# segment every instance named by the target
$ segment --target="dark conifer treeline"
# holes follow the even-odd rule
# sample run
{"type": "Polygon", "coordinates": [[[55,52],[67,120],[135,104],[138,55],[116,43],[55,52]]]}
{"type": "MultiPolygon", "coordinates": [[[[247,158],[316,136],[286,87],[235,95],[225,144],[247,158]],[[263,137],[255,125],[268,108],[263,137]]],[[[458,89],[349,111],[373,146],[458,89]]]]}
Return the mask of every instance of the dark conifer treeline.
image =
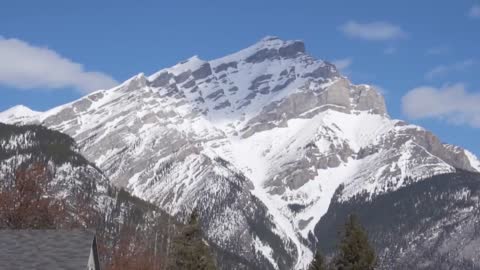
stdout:
{"type": "Polygon", "coordinates": [[[337,253],[328,266],[325,259],[318,250],[310,266],[309,270],[374,270],[376,263],[376,257],[375,252],[369,242],[367,234],[359,222],[355,215],[349,215],[345,224],[342,234],[337,253]]]}
{"type": "Polygon", "coordinates": [[[183,227],[173,241],[172,250],[172,254],[169,259],[168,270],[215,270],[215,264],[208,248],[208,247],[202,237],[202,233],[200,227],[197,212],[194,210],[187,225],[183,227]]]}

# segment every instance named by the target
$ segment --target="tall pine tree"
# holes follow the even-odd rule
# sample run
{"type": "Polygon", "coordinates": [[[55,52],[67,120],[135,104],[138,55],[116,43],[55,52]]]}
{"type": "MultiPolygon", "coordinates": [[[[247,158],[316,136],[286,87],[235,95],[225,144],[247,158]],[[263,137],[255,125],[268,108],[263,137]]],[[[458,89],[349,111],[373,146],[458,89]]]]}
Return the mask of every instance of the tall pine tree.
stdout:
{"type": "Polygon", "coordinates": [[[216,269],[214,261],[207,245],[203,239],[196,211],[194,211],[191,216],[189,222],[173,240],[172,253],[169,261],[168,270],[214,270],[216,269]]]}
{"type": "Polygon", "coordinates": [[[374,250],[369,243],[366,231],[362,228],[355,215],[350,215],[347,220],[339,247],[339,252],[334,262],[335,268],[339,270],[373,270],[376,263],[376,256],[374,250]]]}
{"type": "Polygon", "coordinates": [[[309,270],[327,270],[325,259],[321,253],[320,251],[317,251],[308,269],[309,270]]]}

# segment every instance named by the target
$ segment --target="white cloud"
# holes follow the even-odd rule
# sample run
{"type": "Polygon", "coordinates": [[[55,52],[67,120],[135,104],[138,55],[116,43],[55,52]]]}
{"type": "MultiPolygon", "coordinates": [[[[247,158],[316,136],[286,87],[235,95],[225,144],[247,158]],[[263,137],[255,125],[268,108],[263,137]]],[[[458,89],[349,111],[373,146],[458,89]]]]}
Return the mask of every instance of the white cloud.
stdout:
{"type": "Polygon", "coordinates": [[[351,58],[343,58],[345,59],[341,59],[333,60],[332,62],[339,70],[344,71],[350,67],[352,63],[353,62],[351,58]]]}
{"type": "Polygon", "coordinates": [[[85,70],[82,65],[60,55],[54,51],[47,48],[37,47],[17,39],[5,39],[0,36],[0,84],[2,84],[21,89],[27,89],[46,88],[50,89],[67,88],[72,88],[84,92],[88,92],[100,89],[109,88],[118,84],[112,77],[104,73],[85,70]]]}
{"type": "Polygon", "coordinates": [[[449,65],[440,65],[435,67],[430,70],[425,74],[425,78],[431,80],[437,77],[445,75],[452,72],[457,72],[462,71],[470,67],[475,63],[472,59],[469,59],[449,65]]]}
{"type": "Polygon", "coordinates": [[[355,21],[349,21],[343,25],[339,28],[343,33],[350,37],[354,38],[358,38],[366,40],[379,41],[398,39],[407,37],[409,35],[401,29],[401,27],[391,24],[387,22],[383,22],[359,23],[355,21]]]}
{"type": "Polygon", "coordinates": [[[429,55],[439,55],[448,53],[450,49],[446,46],[437,46],[439,47],[434,47],[427,50],[426,54],[429,55]]]}
{"type": "Polygon", "coordinates": [[[472,18],[480,18],[480,5],[475,5],[470,9],[469,14],[469,16],[472,18]]]}
{"type": "Polygon", "coordinates": [[[480,93],[467,92],[463,84],[449,85],[439,88],[428,86],[418,87],[411,90],[402,98],[402,107],[404,112],[409,118],[414,119],[434,118],[444,120],[454,124],[461,125],[465,124],[476,128],[480,128],[480,93]]]}

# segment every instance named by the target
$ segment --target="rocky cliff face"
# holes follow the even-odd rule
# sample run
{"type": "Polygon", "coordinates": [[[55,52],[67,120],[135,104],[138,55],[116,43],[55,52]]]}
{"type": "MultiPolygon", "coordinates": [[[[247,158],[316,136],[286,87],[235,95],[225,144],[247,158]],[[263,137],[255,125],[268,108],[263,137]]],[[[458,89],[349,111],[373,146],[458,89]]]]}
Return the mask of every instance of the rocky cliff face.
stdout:
{"type": "Polygon", "coordinates": [[[314,229],[332,203],[349,201],[359,194],[367,200],[396,191],[430,177],[462,170],[476,172],[480,171],[480,162],[470,153],[458,147],[442,144],[437,137],[422,128],[389,118],[382,95],[371,85],[354,85],[331,64],[308,55],[302,41],[284,41],[274,37],[267,37],[252,46],[222,58],[206,61],[194,57],[147,77],[140,74],[112,89],[98,91],[73,102],[42,113],[16,109],[0,114],[0,121],[41,124],[69,134],[75,139],[84,155],[92,161],[118,186],[125,187],[136,195],[157,205],[171,214],[183,218],[194,208],[200,209],[203,225],[209,239],[225,257],[220,264],[224,269],[284,269],[304,269],[312,257],[312,247],[318,240],[314,229]]]}

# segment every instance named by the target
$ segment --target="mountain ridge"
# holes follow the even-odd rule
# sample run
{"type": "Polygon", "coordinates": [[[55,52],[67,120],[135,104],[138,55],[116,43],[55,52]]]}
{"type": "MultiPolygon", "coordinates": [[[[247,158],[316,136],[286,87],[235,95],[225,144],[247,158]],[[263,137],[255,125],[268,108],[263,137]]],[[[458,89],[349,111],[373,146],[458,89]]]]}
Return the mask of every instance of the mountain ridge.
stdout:
{"type": "Polygon", "coordinates": [[[266,37],[259,42],[234,54],[208,61],[194,57],[147,77],[140,74],[109,90],[99,90],[75,101],[29,117],[0,114],[0,120],[12,123],[37,123],[69,134],[76,140],[83,154],[98,165],[115,184],[129,189],[133,194],[157,205],[172,215],[185,216],[196,206],[201,209],[202,223],[210,241],[223,248],[233,250],[245,259],[266,267],[263,261],[268,261],[272,269],[303,269],[312,256],[311,244],[315,226],[327,211],[338,188],[344,186],[338,200],[348,201],[357,195],[367,194],[369,198],[388,193],[435,175],[453,173],[458,169],[480,172],[480,163],[472,153],[458,147],[444,144],[433,134],[420,127],[390,118],[381,93],[369,85],[354,85],[331,64],[308,55],[302,41],[284,41],[275,37],[266,37]],[[235,217],[236,223],[223,227],[235,217]]]}

